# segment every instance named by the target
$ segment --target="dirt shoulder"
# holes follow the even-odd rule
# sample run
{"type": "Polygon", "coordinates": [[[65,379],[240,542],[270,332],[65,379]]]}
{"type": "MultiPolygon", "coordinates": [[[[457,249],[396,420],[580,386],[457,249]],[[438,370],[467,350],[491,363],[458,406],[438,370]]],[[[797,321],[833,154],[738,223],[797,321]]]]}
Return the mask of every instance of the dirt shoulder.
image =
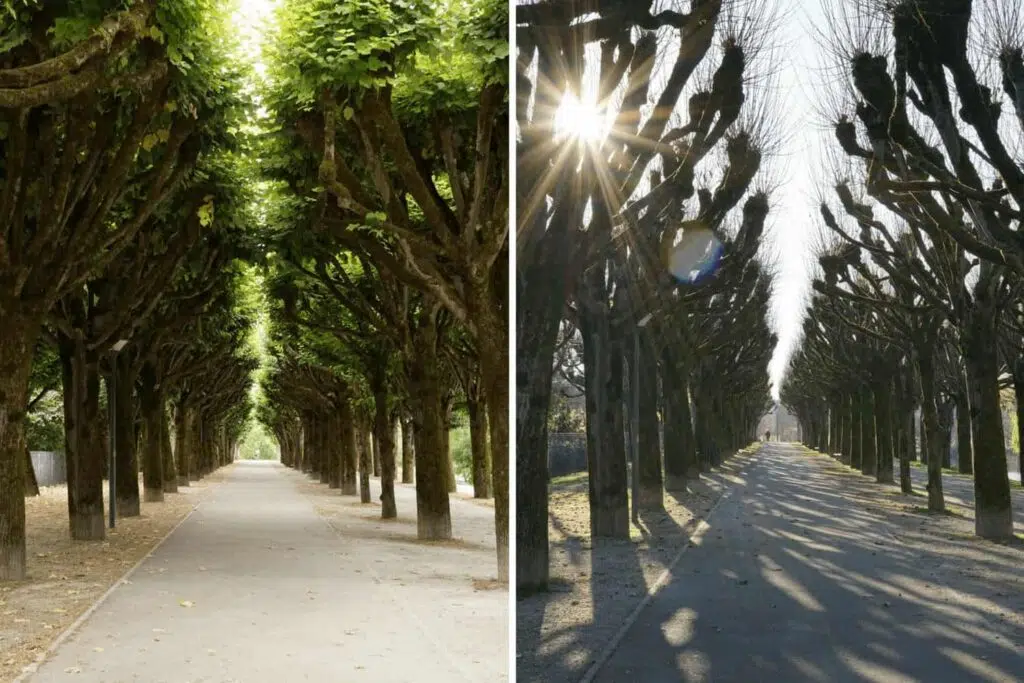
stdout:
{"type": "Polygon", "coordinates": [[[44,487],[40,496],[26,499],[28,579],[20,582],[0,583],[0,681],[11,682],[42,653],[127,571],[152,550],[200,501],[211,485],[222,478],[224,469],[205,479],[166,497],[163,503],[142,503],[141,517],[119,519],[116,528],[107,532],[107,539],[101,542],[78,542],[70,540],[68,532],[66,486],[44,487]]]}
{"type": "Polygon", "coordinates": [[[706,474],[685,493],[665,492],[664,499],[665,511],[642,516],[643,529],[632,526],[630,541],[601,542],[595,549],[589,530],[588,480],[586,474],[556,478],[549,487],[550,591],[517,601],[517,680],[521,683],[576,683],[687,543],[699,523],[731,485],[741,481],[743,471],[756,454],[756,447],[737,453],[720,468],[706,474]]]}

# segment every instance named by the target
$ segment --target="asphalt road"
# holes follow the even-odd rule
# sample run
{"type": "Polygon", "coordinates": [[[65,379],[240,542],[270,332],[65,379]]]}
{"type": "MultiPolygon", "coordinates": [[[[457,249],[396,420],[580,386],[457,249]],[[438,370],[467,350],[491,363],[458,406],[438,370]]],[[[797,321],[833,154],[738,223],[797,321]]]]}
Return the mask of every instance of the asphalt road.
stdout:
{"type": "MultiPolygon", "coordinates": [[[[29,681],[36,683],[184,683],[331,681],[388,683],[508,680],[508,593],[503,590],[475,590],[472,581],[495,573],[493,509],[454,498],[452,502],[453,528],[470,549],[415,543],[415,524],[407,520],[406,537],[374,520],[380,511],[340,499],[330,525],[316,512],[316,500],[302,494],[308,478],[276,463],[239,462],[190,518],[69,638],[29,681]]],[[[395,487],[400,513],[415,519],[415,490],[405,485],[395,487]]]]}
{"type": "Polygon", "coordinates": [[[711,515],[707,533],[683,555],[665,586],[655,595],[595,677],[595,682],[694,683],[908,682],[951,683],[1024,681],[1024,552],[1019,545],[1001,546],[977,541],[964,534],[939,541],[919,532],[929,522],[920,515],[893,513],[898,499],[863,476],[839,473],[825,456],[810,456],[787,444],[770,444],[744,474],[744,479],[711,515]]]}

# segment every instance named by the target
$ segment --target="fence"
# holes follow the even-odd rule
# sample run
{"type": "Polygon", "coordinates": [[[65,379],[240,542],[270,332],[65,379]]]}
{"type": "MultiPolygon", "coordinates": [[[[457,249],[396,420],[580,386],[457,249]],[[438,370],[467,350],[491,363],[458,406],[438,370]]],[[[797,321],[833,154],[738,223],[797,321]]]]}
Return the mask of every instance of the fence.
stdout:
{"type": "Polygon", "coordinates": [[[549,476],[553,477],[576,473],[587,470],[586,443],[586,435],[582,433],[548,433],[548,464],[549,476]]]}
{"type": "Polygon", "coordinates": [[[30,454],[34,472],[39,486],[52,486],[67,483],[65,455],[59,452],[32,451],[30,454]]]}

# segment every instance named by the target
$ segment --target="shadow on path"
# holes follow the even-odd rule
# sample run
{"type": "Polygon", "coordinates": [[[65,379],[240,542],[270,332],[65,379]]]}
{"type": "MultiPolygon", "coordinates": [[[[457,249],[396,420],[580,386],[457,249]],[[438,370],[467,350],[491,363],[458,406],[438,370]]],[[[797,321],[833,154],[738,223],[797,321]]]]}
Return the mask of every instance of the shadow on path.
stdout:
{"type": "Polygon", "coordinates": [[[728,460],[720,468],[705,474],[686,492],[665,492],[666,511],[649,511],[642,514],[640,527],[633,526],[633,538],[629,541],[590,541],[586,478],[552,488],[553,503],[549,521],[552,534],[551,553],[553,578],[549,592],[519,600],[517,604],[517,680],[521,683],[574,683],[582,678],[674,558],[684,546],[708,509],[748,460],[749,455],[728,460]]]}
{"type": "Polygon", "coordinates": [[[1001,545],[971,539],[969,521],[943,517],[941,525],[907,510],[917,499],[894,497],[869,479],[842,469],[826,457],[806,455],[796,447],[772,444],[747,472],[746,481],[714,514],[699,546],[685,553],[668,584],[656,594],[595,680],[600,682],[641,681],[645,683],[820,682],[989,681],[1001,683],[1024,680],[1024,571],[1024,552],[1019,544],[1001,545]]]}

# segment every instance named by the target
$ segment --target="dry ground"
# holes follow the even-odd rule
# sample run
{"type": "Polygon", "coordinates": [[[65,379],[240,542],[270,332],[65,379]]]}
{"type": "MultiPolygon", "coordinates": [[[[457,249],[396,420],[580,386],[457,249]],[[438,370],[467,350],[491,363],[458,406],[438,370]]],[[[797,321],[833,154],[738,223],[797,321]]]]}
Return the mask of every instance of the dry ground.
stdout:
{"type": "Polygon", "coordinates": [[[66,486],[44,487],[40,496],[26,499],[28,579],[22,582],[0,583],[0,682],[13,681],[24,668],[46,651],[50,644],[119,579],[145,555],[198,504],[211,483],[218,481],[224,475],[222,470],[205,479],[166,497],[163,503],[142,503],[141,517],[118,519],[116,529],[107,531],[107,540],[100,542],[78,542],[70,540],[68,531],[66,486]]]}
{"type": "Polygon", "coordinates": [[[601,542],[596,551],[591,541],[587,474],[556,478],[549,488],[550,591],[517,601],[517,680],[523,682],[566,683],[578,681],[594,658],[601,651],[686,544],[699,523],[731,484],[741,480],[740,474],[757,449],[753,447],[729,458],[720,469],[705,474],[687,493],[665,492],[665,512],[641,516],[642,529],[632,525],[630,541],[601,542]],[[595,618],[595,602],[601,603],[601,614],[595,618]],[[523,658],[521,653],[536,653],[523,658]]]}

